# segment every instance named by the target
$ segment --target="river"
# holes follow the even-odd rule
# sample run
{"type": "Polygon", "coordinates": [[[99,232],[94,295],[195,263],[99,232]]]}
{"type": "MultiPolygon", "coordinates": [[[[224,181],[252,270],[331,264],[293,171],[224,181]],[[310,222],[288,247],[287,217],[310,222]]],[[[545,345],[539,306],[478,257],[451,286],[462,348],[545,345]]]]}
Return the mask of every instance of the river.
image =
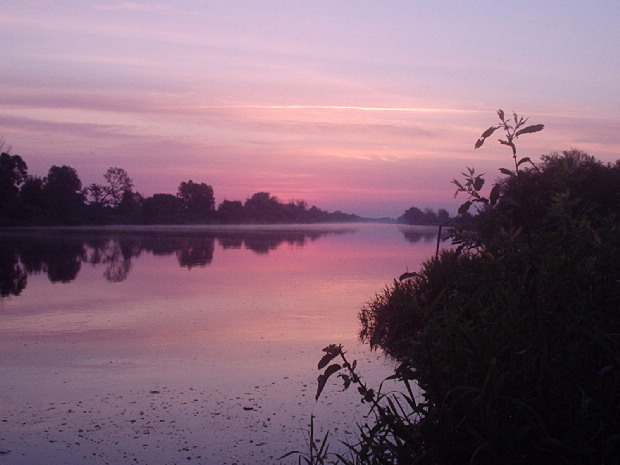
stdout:
{"type": "MultiPolygon", "coordinates": [[[[315,401],[317,366],[323,346],[342,343],[350,359],[358,359],[361,374],[370,385],[379,383],[391,370],[391,362],[357,341],[357,313],[362,306],[404,271],[413,271],[436,250],[436,228],[382,224],[339,224],[335,225],[136,227],[0,231],[0,464],[52,463],[57,464],[271,464],[288,451],[304,449],[310,416],[315,415],[318,435],[328,430],[335,439],[351,438],[367,411],[353,390],[343,392],[340,380],[332,379],[319,400],[315,401]]],[[[294,456],[281,463],[296,463],[294,456]]]]}

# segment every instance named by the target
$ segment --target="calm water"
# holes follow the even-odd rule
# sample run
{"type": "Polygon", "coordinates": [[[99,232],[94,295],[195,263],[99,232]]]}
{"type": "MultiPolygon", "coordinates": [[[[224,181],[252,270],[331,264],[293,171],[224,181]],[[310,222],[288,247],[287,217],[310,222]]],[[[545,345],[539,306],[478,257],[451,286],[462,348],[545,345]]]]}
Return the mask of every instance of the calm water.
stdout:
{"type": "Polygon", "coordinates": [[[417,269],[420,263],[435,252],[436,229],[390,225],[315,225],[311,226],[139,228],[124,230],[74,230],[37,232],[0,233],[0,464],[53,463],[137,463],[152,464],[195,463],[232,464],[277,463],[276,458],[292,449],[304,448],[304,431],[313,412],[320,427],[344,436],[355,430],[354,422],[366,413],[353,392],[341,392],[336,379],[317,404],[314,400],[318,362],[323,346],[339,342],[362,363],[362,374],[373,384],[389,372],[389,363],[357,342],[357,312],[362,305],[404,271],[417,269]]]}

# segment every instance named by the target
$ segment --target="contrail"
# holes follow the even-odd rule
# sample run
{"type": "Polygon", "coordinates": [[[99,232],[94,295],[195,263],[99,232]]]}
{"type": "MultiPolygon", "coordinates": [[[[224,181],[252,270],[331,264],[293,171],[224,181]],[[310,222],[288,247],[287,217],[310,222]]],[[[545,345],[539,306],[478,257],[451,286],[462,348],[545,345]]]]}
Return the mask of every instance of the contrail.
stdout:
{"type": "Polygon", "coordinates": [[[480,113],[482,110],[451,109],[437,108],[401,107],[376,107],[345,105],[212,105],[205,105],[203,106],[192,106],[189,108],[204,109],[263,109],[268,110],[272,109],[299,110],[347,110],[373,112],[392,112],[415,113],[443,113],[447,112],[454,113],[480,113]]]}

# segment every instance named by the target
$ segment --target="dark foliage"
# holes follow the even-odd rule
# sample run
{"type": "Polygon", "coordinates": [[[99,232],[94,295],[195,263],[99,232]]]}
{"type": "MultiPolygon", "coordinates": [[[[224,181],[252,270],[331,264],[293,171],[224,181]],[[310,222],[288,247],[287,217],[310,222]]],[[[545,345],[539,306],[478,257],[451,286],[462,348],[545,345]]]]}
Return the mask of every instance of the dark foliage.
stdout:
{"type": "Polygon", "coordinates": [[[20,186],[25,180],[27,176],[27,166],[26,164],[19,155],[11,155],[3,151],[0,155],[0,202],[4,203],[13,200],[17,195],[20,186]]]}
{"type": "Polygon", "coordinates": [[[175,224],[184,223],[185,218],[186,206],[183,200],[171,194],[156,194],[144,200],[142,206],[142,219],[145,224],[175,224]]]}
{"type": "Polygon", "coordinates": [[[440,225],[445,223],[450,220],[450,214],[444,209],[439,209],[436,213],[434,210],[427,208],[424,211],[414,206],[405,211],[397,220],[397,223],[416,225],[440,225]]]}
{"type": "Polygon", "coordinates": [[[488,199],[483,193],[484,179],[470,168],[456,188],[469,197],[460,210],[464,213],[473,205],[479,211],[450,230],[456,248],[444,251],[427,261],[418,273],[410,273],[386,289],[360,311],[361,338],[375,347],[379,347],[403,363],[393,377],[406,383],[403,395],[376,397],[375,422],[360,428],[359,442],[350,446],[351,458],[339,458],[344,463],[456,465],[517,464],[614,464],[620,456],[620,221],[620,163],[606,165],[581,152],[572,151],[544,156],[538,165],[517,157],[515,138],[541,130],[543,125],[526,126],[523,117],[508,121],[500,109],[500,125],[488,129],[475,145],[479,148],[496,129],[504,129],[506,137],[499,142],[511,148],[515,170],[502,169],[504,176],[492,187],[488,199]],[[415,398],[408,383],[412,379],[421,389],[421,397],[415,398]]]}
{"type": "Polygon", "coordinates": [[[189,220],[195,222],[208,222],[213,220],[215,212],[215,205],[214,192],[212,187],[204,183],[194,183],[191,179],[187,182],[182,182],[179,186],[177,195],[183,202],[186,208],[189,220]]]}
{"type": "Polygon", "coordinates": [[[309,209],[304,201],[294,201],[283,203],[266,192],[255,193],[244,202],[224,200],[216,211],[214,191],[210,185],[193,181],[181,182],[176,195],[157,193],[147,198],[132,190],[133,182],[125,170],[117,167],[110,167],[104,175],[105,184],[92,184],[84,189],[76,170],[69,166],[52,166],[45,178],[28,176],[26,163],[17,155],[2,153],[0,157],[0,226],[150,224],[242,224],[352,222],[366,220],[358,216],[337,211],[327,212],[313,206],[309,209]]]}
{"type": "Polygon", "coordinates": [[[43,185],[43,191],[51,217],[58,219],[62,224],[79,224],[82,215],[84,211],[85,198],[82,188],[82,184],[76,171],[74,168],[64,165],[60,167],[54,165],[50,169],[43,185]]]}

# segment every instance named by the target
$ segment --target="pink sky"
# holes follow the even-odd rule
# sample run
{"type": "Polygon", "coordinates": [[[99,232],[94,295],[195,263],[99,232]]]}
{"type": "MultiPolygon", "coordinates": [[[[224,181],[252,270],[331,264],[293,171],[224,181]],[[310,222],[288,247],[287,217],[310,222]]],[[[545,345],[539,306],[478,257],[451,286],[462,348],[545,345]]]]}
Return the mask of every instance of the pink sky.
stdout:
{"type": "Polygon", "coordinates": [[[327,210],[341,210],[368,216],[398,216],[411,206],[454,209],[463,199],[454,199],[450,181],[469,165],[495,180],[499,167],[510,167],[509,151],[493,142],[474,152],[473,144],[483,130],[495,123],[497,108],[529,116],[532,123],[545,123],[545,131],[521,139],[520,154],[532,157],[575,147],[606,161],[616,161],[620,145],[620,28],[620,4],[616,1],[382,1],[82,1],[36,1],[0,2],[0,49],[3,58],[0,73],[0,135],[28,164],[30,174],[44,176],[51,165],[70,165],[76,169],[84,185],[101,181],[109,166],[123,167],[134,180],[135,190],[146,196],[159,192],[175,193],[179,183],[190,179],[213,186],[218,205],[223,200],[244,200],[257,191],[267,191],[284,201],[301,199],[327,210]]]}

